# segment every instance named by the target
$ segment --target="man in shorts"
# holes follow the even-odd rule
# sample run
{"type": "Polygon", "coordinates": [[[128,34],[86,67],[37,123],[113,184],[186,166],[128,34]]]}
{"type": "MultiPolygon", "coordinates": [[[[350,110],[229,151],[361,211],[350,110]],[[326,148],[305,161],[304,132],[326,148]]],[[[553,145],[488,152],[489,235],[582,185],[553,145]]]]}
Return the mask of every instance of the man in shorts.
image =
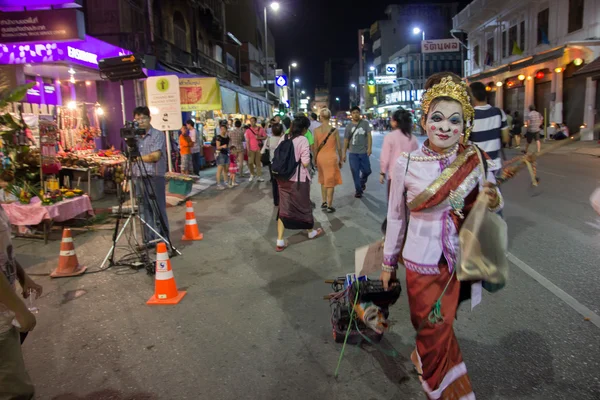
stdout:
{"type": "Polygon", "coordinates": [[[542,115],[536,111],[534,105],[529,105],[529,112],[527,118],[527,130],[526,137],[527,143],[525,151],[523,153],[527,154],[530,145],[535,139],[537,147],[538,154],[541,150],[540,132],[541,128],[544,121],[542,115]]]}

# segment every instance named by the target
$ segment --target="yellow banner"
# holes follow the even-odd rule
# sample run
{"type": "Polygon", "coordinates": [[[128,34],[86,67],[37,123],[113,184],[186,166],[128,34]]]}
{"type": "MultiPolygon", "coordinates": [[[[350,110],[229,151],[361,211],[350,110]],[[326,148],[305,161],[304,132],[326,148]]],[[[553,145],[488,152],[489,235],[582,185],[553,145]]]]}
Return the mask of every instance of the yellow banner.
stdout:
{"type": "Polygon", "coordinates": [[[191,78],[187,79],[179,79],[181,110],[182,112],[197,111],[221,110],[222,106],[221,97],[221,93],[217,78],[191,78]]]}

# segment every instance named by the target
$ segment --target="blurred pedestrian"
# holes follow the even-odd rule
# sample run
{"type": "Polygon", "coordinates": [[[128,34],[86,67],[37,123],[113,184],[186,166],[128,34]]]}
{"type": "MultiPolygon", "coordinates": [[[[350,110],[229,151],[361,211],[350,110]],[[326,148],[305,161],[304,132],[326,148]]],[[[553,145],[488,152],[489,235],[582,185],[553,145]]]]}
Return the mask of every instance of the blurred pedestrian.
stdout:
{"type": "Polygon", "coordinates": [[[191,151],[194,144],[191,139],[188,131],[187,122],[180,130],[179,141],[179,145],[181,161],[181,165],[180,169],[182,174],[189,175],[193,173],[192,155],[191,151]]]}
{"type": "Polygon", "coordinates": [[[306,117],[294,118],[289,134],[284,136],[279,143],[279,147],[284,140],[292,140],[295,160],[299,163],[300,174],[294,173],[289,180],[279,179],[278,183],[279,187],[279,208],[277,218],[277,222],[278,234],[276,246],[276,251],[281,253],[287,246],[284,237],[285,229],[299,229],[306,230],[309,239],[313,239],[323,234],[323,228],[314,229],[314,221],[310,197],[310,183],[311,179],[308,170],[310,163],[310,147],[305,135],[310,123],[306,117]]]}
{"type": "Polygon", "coordinates": [[[248,165],[251,173],[250,182],[256,179],[260,182],[264,182],[262,176],[261,147],[259,141],[265,140],[267,136],[263,128],[256,123],[257,121],[256,117],[251,117],[251,124],[245,132],[245,137],[247,146],[248,158],[248,165]]]}
{"type": "Polygon", "coordinates": [[[512,136],[515,140],[515,144],[514,148],[516,149],[520,149],[520,146],[522,134],[522,129],[524,125],[523,119],[519,112],[515,110],[512,122],[512,127],[511,134],[512,136]]]}
{"type": "Polygon", "coordinates": [[[231,145],[229,149],[230,150],[229,159],[229,187],[232,188],[239,185],[236,181],[236,174],[238,173],[237,156],[235,153],[236,149],[237,149],[236,146],[231,145]]]}
{"type": "Polygon", "coordinates": [[[368,178],[372,171],[369,158],[372,152],[372,128],[367,120],[362,119],[361,114],[361,109],[356,106],[351,109],[352,121],[346,126],[343,150],[342,162],[346,162],[346,152],[348,156],[355,187],[355,198],[361,198],[366,188],[368,178]]]}
{"type": "Polygon", "coordinates": [[[226,189],[227,181],[228,181],[227,177],[229,162],[229,142],[227,121],[223,120],[220,124],[220,133],[216,138],[217,160],[217,168],[216,179],[217,189],[220,190],[226,189]],[[221,176],[223,180],[223,185],[220,184],[221,176]]]}
{"type": "Polygon", "coordinates": [[[526,148],[523,152],[526,154],[528,151],[530,145],[535,139],[538,154],[541,150],[541,145],[540,136],[541,128],[544,122],[543,116],[536,110],[534,105],[529,105],[529,113],[527,117],[527,130],[526,137],[527,143],[526,148]]]}
{"type": "Polygon", "coordinates": [[[392,132],[384,137],[380,159],[380,183],[383,184],[387,181],[387,193],[389,198],[390,193],[391,181],[393,177],[395,169],[395,164],[402,153],[410,153],[418,149],[419,145],[417,139],[412,133],[413,126],[412,115],[409,111],[403,110],[396,110],[391,117],[391,122],[392,132]]]}
{"type": "Polygon", "coordinates": [[[311,114],[310,112],[310,131],[314,133],[319,126],[321,126],[321,122],[318,121],[318,117],[316,113],[312,112],[311,114]]]}
{"type": "Polygon", "coordinates": [[[279,196],[278,185],[277,180],[272,173],[271,164],[274,158],[275,150],[281,139],[281,136],[283,132],[283,125],[279,123],[274,123],[271,128],[272,130],[272,135],[266,139],[261,153],[269,152],[270,165],[269,163],[270,180],[272,187],[273,200],[274,206],[279,206],[279,196]]]}
{"type": "Polygon", "coordinates": [[[229,132],[230,144],[230,154],[233,154],[236,158],[240,177],[244,177],[244,148],[243,144],[244,136],[244,132],[242,129],[242,122],[237,118],[234,122],[234,128],[229,132]],[[235,147],[235,151],[231,149],[235,147]]]}
{"type": "Polygon", "coordinates": [[[320,118],[321,124],[314,130],[315,142],[313,151],[315,158],[315,162],[318,168],[318,179],[321,186],[322,201],[321,208],[330,213],[337,211],[333,206],[334,187],[342,184],[341,169],[342,152],[341,143],[338,130],[330,125],[331,111],[325,108],[320,111],[320,118]]]}
{"type": "Polygon", "coordinates": [[[11,238],[11,225],[5,212],[0,206],[0,399],[17,399],[28,400],[34,398],[34,387],[26,370],[21,347],[22,341],[28,332],[32,331],[36,325],[36,318],[16,292],[16,282],[18,281],[22,289],[22,297],[27,298],[34,295],[36,299],[42,294],[42,287],[34,282],[25,272],[14,256],[11,238]]]}
{"type": "Polygon", "coordinates": [[[193,144],[191,148],[191,157],[193,174],[198,175],[200,170],[201,165],[201,156],[202,140],[202,136],[196,128],[193,120],[190,119],[186,121],[186,126],[189,133],[189,136],[193,144]]]}

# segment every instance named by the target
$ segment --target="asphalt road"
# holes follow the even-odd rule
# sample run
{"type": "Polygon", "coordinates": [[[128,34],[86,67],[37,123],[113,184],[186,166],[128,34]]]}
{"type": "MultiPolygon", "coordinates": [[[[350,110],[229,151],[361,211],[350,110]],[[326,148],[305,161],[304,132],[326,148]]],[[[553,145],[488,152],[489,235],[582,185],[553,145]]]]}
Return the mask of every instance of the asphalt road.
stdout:
{"type": "MultiPolygon", "coordinates": [[[[331,288],[322,281],[354,271],[354,249],[380,238],[380,225],[386,213],[385,188],[378,181],[378,155],[384,135],[374,135],[373,176],[363,199],[355,199],[347,164],[343,170],[344,185],[336,191],[336,214],[325,214],[316,209],[315,217],[327,234],[311,242],[296,232],[286,232],[292,245],[282,253],[275,253],[275,215],[268,183],[245,183],[236,189],[224,191],[208,190],[194,198],[196,215],[206,239],[183,247],[183,256],[172,259],[177,284],[188,292],[182,303],[173,307],[149,307],[144,304],[153,292],[153,280],[142,272],[119,269],[62,280],[38,277],[46,292],[39,302],[39,324],[24,344],[26,363],[37,388],[38,399],[286,399],[425,399],[408,357],[415,343],[404,294],[390,313],[394,323],[382,346],[400,352],[393,358],[370,346],[346,348],[338,380],[333,377],[341,347],[332,340],[328,303],[321,298],[331,288]]],[[[474,310],[461,309],[455,327],[478,399],[571,399],[600,399],[600,329],[575,309],[600,314],[600,280],[597,270],[600,245],[600,219],[589,206],[588,197],[600,183],[600,159],[572,154],[548,155],[539,163],[540,188],[532,190],[525,176],[519,176],[502,188],[506,199],[505,214],[509,227],[512,266],[509,285],[499,293],[484,296],[483,303],[474,310]]],[[[18,255],[30,272],[44,272],[54,267],[59,244],[15,240],[18,255]]],[[[95,270],[110,247],[110,231],[79,234],[75,239],[79,260],[95,270]]],[[[168,211],[174,239],[181,236],[185,209],[178,207],[168,211]]],[[[313,200],[320,205],[320,191],[316,183],[312,189],[313,200]]]]}

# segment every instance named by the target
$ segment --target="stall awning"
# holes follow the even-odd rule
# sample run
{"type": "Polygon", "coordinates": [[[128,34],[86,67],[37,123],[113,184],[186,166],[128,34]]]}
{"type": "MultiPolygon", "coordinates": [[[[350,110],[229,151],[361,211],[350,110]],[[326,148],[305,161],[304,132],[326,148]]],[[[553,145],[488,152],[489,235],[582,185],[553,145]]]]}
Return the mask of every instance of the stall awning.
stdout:
{"type": "Polygon", "coordinates": [[[223,113],[231,114],[232,113],[237,113],[237,95],[235,91],[228,89],[224,87],[220,87],[221,93],[222,109],[223,113]]]}
{"type": "Polygon", "coordinates": [[[588,76],[596,76],[600,75],[600,57],[599,57],[595,59],[595,60],[588,64],[584,66],[572,75],[577,76],[585,75],[588,76]]]}
{"type": "Polygon", "coordinates": [[[238,93],[238,97],[239,111],[242,114],[251,114],[251,103],[250,99],[251,98],[246,95],[238,93]]]}

